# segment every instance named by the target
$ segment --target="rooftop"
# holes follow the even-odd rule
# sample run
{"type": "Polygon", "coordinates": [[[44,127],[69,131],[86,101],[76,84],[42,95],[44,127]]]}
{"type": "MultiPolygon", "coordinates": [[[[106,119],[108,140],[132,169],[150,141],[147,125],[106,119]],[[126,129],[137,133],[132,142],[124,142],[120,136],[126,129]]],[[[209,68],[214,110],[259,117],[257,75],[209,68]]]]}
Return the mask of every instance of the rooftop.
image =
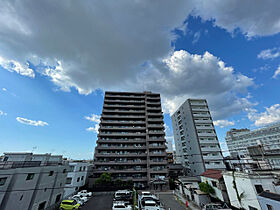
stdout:
{"type": "Polygon", "coordinates": [[[222,172],[222,170],[209,169],[207,170],[203,173],[200,175],[202,176],[215,179],[221,179],[223,177],[222,172]]]}
{"type": "Polygon", "coordinates": [[[258,195],[265,198],[268,198],[276,201],[280,201],[280,195],[278,194],[265,191],[264,191],[258,195]]]}

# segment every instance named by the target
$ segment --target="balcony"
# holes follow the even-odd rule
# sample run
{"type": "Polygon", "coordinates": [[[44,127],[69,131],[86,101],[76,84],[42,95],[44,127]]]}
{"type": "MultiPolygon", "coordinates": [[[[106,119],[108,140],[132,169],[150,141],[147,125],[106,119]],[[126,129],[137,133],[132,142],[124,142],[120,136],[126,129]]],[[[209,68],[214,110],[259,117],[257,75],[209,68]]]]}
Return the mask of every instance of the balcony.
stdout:
{"type": "Polygon", "coordinates": [[[224,169],[225,168],[224,164],[205,164],[206,169],[224,169]]]}
{"type": "Polygon", "coordinates": [[[116,179],[120,179],[124,181],[131,180],[135,181],[133,182],[137,182],[140,181],[138,182],[143,181],[141,182],[147,181],[147,177],[146,176],[142,177],[134,177],[130,176],[128,177],[114,177],[115,181],[116,179]]]}
{"type": "Polygon", "coordinates": [[[201,151],[204,152],[220,152],[220,148],[218,147],[213,148],[209,147],[201,147],[201,151]]]}
{"type": "Polygon", "coordinates": [[[203,106],[207,105],[205,101],[191,101],[190,103],[192,107],[192,105],[195,106],[203,106]]]}
{"type": "Polygon", "coordinates": [[[150,165],[167,165],[167,161],[165,160],[161,161],[157,161],[151,160],[149,162],[150,165]]]}
{"type": "Polygon", "coordinates": [[[147,169],[145,168],[141,168],[143,169],[106,169],[108,170],[104,169],[96,169],[95,172],[102,173],[109,173],[113,174],[120,173],[142,173],[147,172],[147,169]]]}
{"type": "Polygon", "coordinates": [[[163,131],[150,131],[152,130],[148,131],[148,134],[157,135],[165,135],[165,132],[163,131]]]}
{"type": "Polygon", "coordinates": [[[141,161],[121,161],[123,162],[119,161],[110,161],[106,162],[102,161],[94,161],[94,164],[97,165],[146,165],[147,163],[147,161],[143,161],[145,160],[141,161]]]}
{"type": "Polygon", "coordinates": [[[160,101],[154,102],[156,101],[147,101],[147,105],[148,104],[161,105],[161,102],[160,101]]]}
{"type": "Polygon", "coordinates": [[[161,170],[155,169],[151,169],[150,172],[151,173],[161,174],[159,173],[167,174],[168,172],[168,170],[166,169],[159,169],[161,170]]]}
{"type": "Polygon", "coordinates": [[[202,118],[198,120],[194,119],[196,120],[194,120],[196,124],[199,123],[209,123],[210,124],[211,123],[212,125],[212,120],[208,119],[210,120],[203,120],[203,118],[202,118]]]}
{"type": "Polygon", "coordinates": [[[167,153],[166,152],[158,153],[154,153],[150,152],[149,155],[151,157],[166,157],[167,155],[167,153]]]}
{"type": "Polygon", "coordinates": [[[166,149],[166,146],[164,145],[154,145],[150,144],[149,147],[149,149],[166,149]]]}
{"type": "Polygon", "coordinates": [[[126,103],[139,104],[143,104],[146,102],[143,100],[122,100],[116,99],[118,100],[106,99],[105,97],[104,102],[105,103],[126,103]]]}
{"type": "Polygon", "coordinates": [[[96,152],[95,157],[99,158],[97,157],[119,157],[117,158],[126,157],[145,157],[148,155],[145,153],[140,153],[142,154],[134,153],[121,154],[117,153],[106,153],[100,154],[102,153],[97,153],[96,152]]]}
{"type": "Polygon", "coordinates": [[[193,116],[196,117],[210,117],[210,114],[208,113],[193,113],[193,116]]]}
{"type": "Polygon", "coordinates": [[[216,133],[197,133],[198,137],[216,137],[216,133]]]}
{"type": "Polygon", "coordinates": [[[101,119],[101,124],[142,124],[140,125],[147,123],[143,120],[107,120],[101,119]]]}
{"type": "Polygon", "coordinates": [[[136,99],[145,99],[145,95],[124,95],[110,94],[105,94],[105,98],[121,98],[136,99]]]}
{"type": "Polygon", "coordinates": [[[202,108],[202,107],[193,106],[191,107],[192,111],[199,111],[197,112],[202,111],[208,112],[209,111],[207,107],[202,108]]]}
{"type": "Polygon", "coordinates": [[[122,132],[117,132],[107,133],[101,132],[97,135],[100,136],[110,136],[108,137],[113,136],[145,136],[146,134],[147,133],[135,132],[136,133],[128,132],[120,133],[122,132]]]}
{"type": "Polygon", "coordinates": [[[159,113],[147,112],[148,117],[153,116],[157,117],[161,117],[162,115],[162,114],[160,111],[159,113]]]}
{"type": "Polygon", "coordinates": [[[199,140],[199,141],[201,145],[208,144],[218,144],[218,140],[199,140]]]}
{"type": "Polygon", "coordinates": [[[148,126],[146,127],[151,128],[158,128],[163,129],[164,125],[162,124],[148,124],[148,126]]]}
{"type": "Polygon", "coordinates": [[[148,121],[155,122],[162,122],[163,120],[163,118],[148,118],[148,121]]]}
{"type": "Polygon", "coordinates": [[[102,114],[102,118],[145,118],[145,115],[114,115],[102,114]]]}
{"type": "Polygon", "coordinates": [[[210,160],[223,160],[223,157],[220,155],[216,156],[203,156],[203,158],[205,161],[210,160]]]}
{"type": "Polygon", "coordinates": [[[101,125],[100,128],[102,130],[144,130],[147,128],[144,126],[116,126],[118,125],[107,126],[101,125]]]}
{"type": "Polygon", "coordinates": [[[145,105],[140,104],[136,105],[130,104],[104,104],[103,107],[106,108],[124,108],[122,107],[129,108],[144,108],[145,110],[145,105]]]}
{"type": "Polygon", "coordinates": [[[97,143],[129,143],[127,142],[132,143],[146,143],[146,139],[109,139],[107,140],[103,139],[99,139],[98,138],[97,143]]]}
{"type": "Polygon", "coordinates": [[[146,150],[146,146],[137,147],[135,146],[129,146],[125,147],[117,146],[97,146],[96,149],[101,150],[146,150]]]}
{"type": "Polygon", "coordinates": [[[196,129],[199,130],[211,130],[212,129],[213,131],[214,127],[212,125],[210,126],[200,126],[196,125],[196,129]]]}
{"type": "Polygon", "coordinates": [[[163,138],[150,138],[148,139],[147,140],[147,141],[152,142],[165,142],[167,141],[163,138]]]}
{"type": "Polygon", "coordinates": [[[140,110],[142,109],[137,110],[127,109],[103,109],[103,113],[106,113],[104,112],[109,113],[138,113],[145,114],[145,110],[140,110]]]}

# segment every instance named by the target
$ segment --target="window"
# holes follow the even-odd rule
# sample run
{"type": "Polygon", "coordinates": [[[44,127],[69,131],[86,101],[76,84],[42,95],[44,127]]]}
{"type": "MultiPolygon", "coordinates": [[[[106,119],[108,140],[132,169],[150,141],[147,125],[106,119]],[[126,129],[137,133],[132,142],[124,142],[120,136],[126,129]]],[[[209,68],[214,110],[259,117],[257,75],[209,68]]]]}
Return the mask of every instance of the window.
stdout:
{"type": "Polygon", "coordinates": [[[215,181],[211,181],[213,187],[217,187],[217,185],[215,181]]]}
{"type": "Polygon", "coordinates": [[[21,195],[20,200],[20,202],[23,198],[23,195],[21,195]]]}
{"type": "Polygon", "coordinates": [[[66,182],[66,184],[71,184],[72,180],[72,178],[71,177],[67,177],[66,182]]]}
{"type": "Polygon", "coordinates": [[[78,177],[77,180],[78,183],[80,181],[80,177],[78,177]]]}
{"type": "Polygon", "coordinates": [[[33,179],[35,174],[33,173],[29,173],[26,178],[26,180],[32,180],[33,179]]]}
{"type": "Polygon", "coordinates": [[[45,201],[41,203],[40,202],[38,209],[39,210],[44,210],[45,208],[46,201],[45,201]]]}
{"type": "Polygon", "coordinates": [[[84,178],[84,176],[82,176],[81,179],[82,181],[84,178]]]}
{"type": "Polygon", "coordinates": [[[275,210],[272,208],[274,207],[268,204],[266,204],[268,210],[275,210]]]}
{"type": "Polygon", "coordinates": [[[260,193],[264,191],[262,185],[255,185],[256,192],[259,194],[260,193]]]}
{"type": "Polygon", "coordinates": [[[64,168],[63,173],[66,173],[66,169],[65,170],[64,168]]]}
{"type": "Polygon", "coordinates": [[[259,210],[256,208],[251,206],[247,206],[249,207],[249,210],[259,210]]]}
{"type": "Polygon", "coordinates": [[[0,178],[0,186],[6,185],[5,184],[5,183],[7,179],[7,177],[4,177],[0,178]]]}
{"type": "Polygon", "coordinates": [[[4,157],[3,162],[4,160],[4,162],[8,160],[9,157],[4,157]]]}
{"type": "Polygon", "coordinates": [[[55,171],[50,171],[49,174],[49,176],[53,176],[54,172],[55,171]]]}
{"type": "Polygon", "coordinates": [[[82,167],[80,167],[79,171],[82,171],[82,167]]]}
{"type": "Polygon", "coordinates": [[[61,194],[58,194],[56,197],[55,203],[59,202],[61,198],[61,194]]]}

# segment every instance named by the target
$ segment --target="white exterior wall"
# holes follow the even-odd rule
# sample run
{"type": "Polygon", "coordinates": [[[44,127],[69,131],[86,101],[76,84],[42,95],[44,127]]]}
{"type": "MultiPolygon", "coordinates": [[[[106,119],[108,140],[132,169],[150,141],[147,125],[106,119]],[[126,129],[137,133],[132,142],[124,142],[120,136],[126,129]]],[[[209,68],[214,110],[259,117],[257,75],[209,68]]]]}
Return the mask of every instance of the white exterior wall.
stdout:
{"type": "Polygon", "coordinates": [[[223,191],[218,188],[220,183],[219,184],[219,180],[206,177],[202,176],[201,177],[201,181],[204,182],[208,182],[209,185],[211,185],[215,192],[215,193],[213,196],[211,193],[211,196],[215,197],[224,202],[226,202],[228,201],[224,199],[223,195],[223,191]],[[216,182],[217,187],[213,186],[212,181],[215,182],[216,182]]]}
{"type": "Polygon", "coordinates": [[[239,202],[236,193],[235,189],[233,187],[233,179],[232,172],[227,172],[223,174],[223,176],[229,197],[232,206],[239,208],[243,207],[244,209],[249,210],[249,206],[253,207],[257,209],[261,210],[261,207],[258,200],[255,185],[262,185],[263,189],[272,192],[279,193],[279,188],[277,188],[271,183],[274,181],[273,177],[269,176],[261,176],[263,175],[257,176],[258,175],[252,176],[244,173],[238,172],[234,172],[235,180],[236,184],[239,195],[243,192],[244,196],[241,200],[241,205],[239,202]]]}
{"type": "Polygon", "coordinates": [[[64,194],[64,198],[65,198],[72,195],[77,192],[80,188],[86,184],[86,180],[88,175],[89,163],[79,162],[70,162],[69,164],[70,166],[74,166],[74,168],[73,172],[69,172],[67,175],[67,178],[72,178],[71,184],[66,184],[65,187],[64,194]],[[79,177],[79,183],[77,180],[79,177]],[[83,180],[82,179],[81,181],[82,177],[84,177],[83,180]],[[81,171],[80,169],[81,167],[81,171]],[[85,171],[84,169],[85,167],[85,171]]]}
{"type": "Polygon", "coordinates": [[[188,168],[191,175],[199,175],[208,169],[225,169],[225,166],[223,162],[223,158],[213,123],[209,109],[206,100],[202,99],[189,99],[184,102],[172,116],[172,124],[174,136],[175,145],[176,149],[176,161],[183,164],[184,167],[188,168]]]}
{"type": "Polygon", "coordinates": [[[280,201],[278,201],[266,198],[259,196],[258,195],[259,202],[262,210],[268,210],[267,205],[267,204],[272,206],[274,210],[276,210],[280,209],[280,201]]]}
{"type": "MultiPolygon", "coordinates": [[[[65,183],[67,174],[66,172],[70,170],[68,165],[55,165],[51,166],[43,166],[23,168],[13,168],[8,169],[0,168],[0,178],[6,177],[8,178],[3,186],[0,186],[0,209],[3,210],[18,209],[25,210],[34,209],[38,209],[38,207],[41,203],[46,202],[45,207],[55,204],[56,199],[59,194],[60,196],[60,201],[63,197],[65,183]],[[28,174],[34,174],[33,179],[27,180],[28,174]],[[50,171],[54,171],[51,176],[50,171]]],[[[8,161],[14,160],[15,161],[30,161],[30,155],[22,155],[21,153],[17,159],[15,155],[9,157],[8,161]]],[[[43,156],[39,157],[38,154],[34,161],[38,161],[38,159],[44,160],[43,156]]]]}
{"type": "Polygon", "coordinates": [[[280,123],[277,124],[256,130],[245,132],[236,132],[231,135],[227,135],[226,138],[226,142],[229,150],[232,156],[235,153],[248,155],[249,154],[247,148],[248,147],[257,145],[258,141],[264,145],[271,145],[269,149],[280,149],[280,123]]]}

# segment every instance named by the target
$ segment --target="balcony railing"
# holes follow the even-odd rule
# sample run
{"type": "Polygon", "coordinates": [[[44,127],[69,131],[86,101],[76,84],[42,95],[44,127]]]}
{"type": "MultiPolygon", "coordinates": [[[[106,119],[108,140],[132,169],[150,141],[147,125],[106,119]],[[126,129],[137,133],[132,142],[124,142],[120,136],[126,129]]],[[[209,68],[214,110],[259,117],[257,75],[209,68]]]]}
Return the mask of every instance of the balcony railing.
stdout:
{"type": "Polygon", "coordinates": [[[50,161],[46,162],[38,161],[1,161],[0,164],[0,169],[4,169],[19,168],[40,167],[38,166],[47,166],[62,165],[62,162],[50,161]]]}

